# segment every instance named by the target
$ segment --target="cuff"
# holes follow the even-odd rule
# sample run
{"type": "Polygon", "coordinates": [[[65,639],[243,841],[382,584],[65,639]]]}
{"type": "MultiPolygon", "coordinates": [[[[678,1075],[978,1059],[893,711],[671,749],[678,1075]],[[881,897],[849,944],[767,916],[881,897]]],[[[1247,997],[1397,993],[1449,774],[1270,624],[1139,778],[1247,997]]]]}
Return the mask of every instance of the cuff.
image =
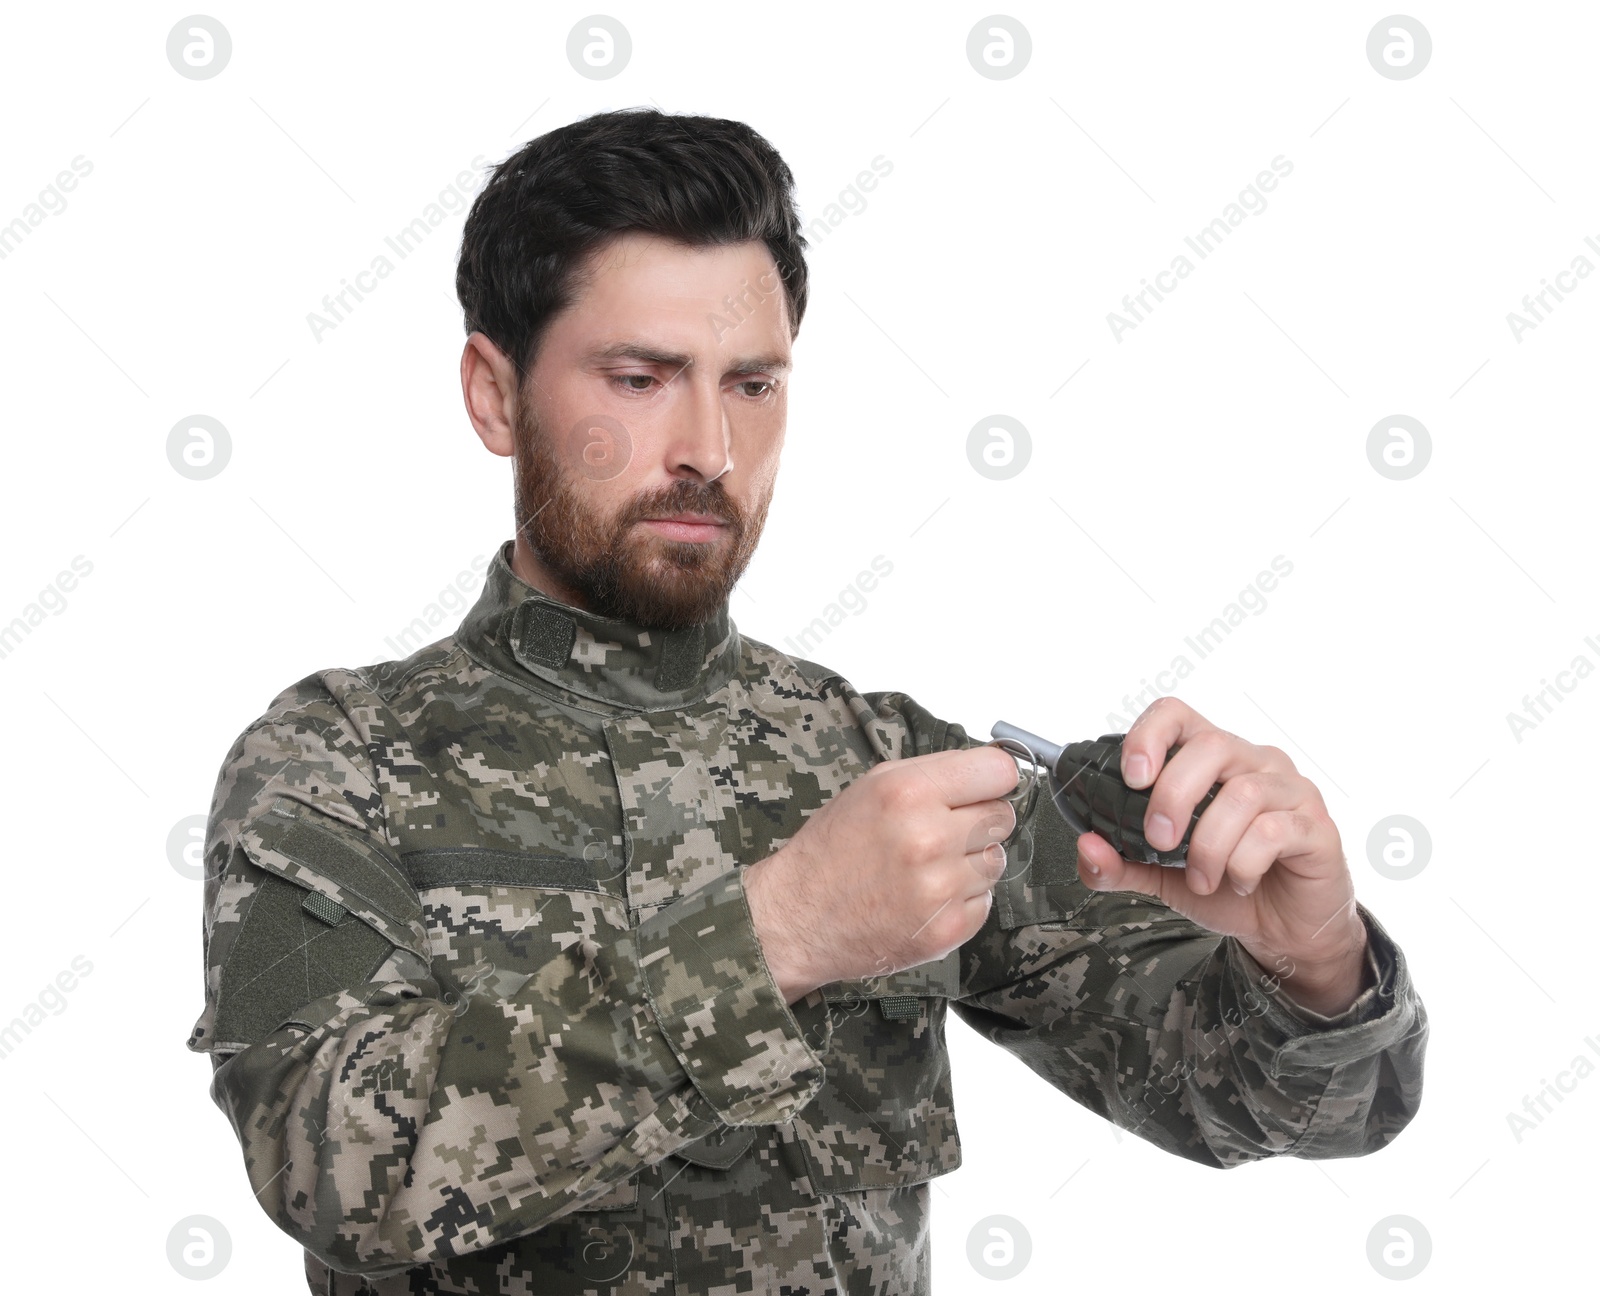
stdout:
{"type": "Polygon", "coordinates": [[[640,967],[649,1004],[671,1049],[694,1084],[722,1120],[729,1125],[774,1124],[792,1119],[821,1089],[826,1075],[818,1051],[826,1048],[829,1031],[816,1023],[812,995],[803,1000],[809,1031],[786,1004],[764,957],[744,891],[744,869],[737,867],[643,919],[635,932],[640,967]]]}
{"type": "Polygon", "coordinates": [[[1271,1050],[1271,1075],[1328,1068],[1379,1053],[1404,1037],[1411,1028],[1418,1007],[1404,955],[1375,917],[1357,901],[1356,908],[1368,931],[1367,964],[1372,981],[1346,1010],[1330,1017],[1302,1006],[1235,939],[1226,939],[1228,972],[1236,987],[1235,1001],[1252,1005],[1253,1030],[1271,1050]]]}

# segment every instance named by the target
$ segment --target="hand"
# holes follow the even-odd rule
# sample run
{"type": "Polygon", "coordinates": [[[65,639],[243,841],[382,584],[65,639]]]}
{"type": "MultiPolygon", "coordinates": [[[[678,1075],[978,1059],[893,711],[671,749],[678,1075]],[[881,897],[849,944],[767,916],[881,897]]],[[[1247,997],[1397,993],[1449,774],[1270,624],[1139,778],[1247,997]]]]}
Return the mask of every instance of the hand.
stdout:
{"type": "Polygon", "coordinates": [[[1289,757],[1277,747],[1253,745],[1212,725],[1179,699],[1163,696],[1138,716],[1123,742],[1121,773],[1130,788],[1152,787],[1144,836],[1159,851],[1175,848],[1200,798],[1217,782],[1223,786],[1196,824],[1184,870],[1124,860],[1099,833],[1086,833],[1078,839],[1080,879],[1096,890],[1131,890],[1151,895],[1203,927],[1236,938],[1263,967],[1290,958],[1293,970],[1283,979],[1286,991],[1302,1005],[1330,1015],[1348,1006],[1360,991],[1365,968],[1366,928],[1355,910],[1353,886],[1337,830],[1315,785],[1298,773],[1289,757]],[[1168,764],[1165,755],[1175,743],[1181,746],[1168,764]]]}
{"type": "Polygon", "coordinates": [[[878,763],[814,813],[786,846],[746,870],[745,889],[767,964],[788,1003],[829,982],[887,974],[941,957],[974,936],[988,916],[993,888],[1007,865],[1002,843],[1015,827],[1015,811],[1001,797],[1016,788],[1020,772],[1014,759],[996,747],[982,746],[878,763]]]}

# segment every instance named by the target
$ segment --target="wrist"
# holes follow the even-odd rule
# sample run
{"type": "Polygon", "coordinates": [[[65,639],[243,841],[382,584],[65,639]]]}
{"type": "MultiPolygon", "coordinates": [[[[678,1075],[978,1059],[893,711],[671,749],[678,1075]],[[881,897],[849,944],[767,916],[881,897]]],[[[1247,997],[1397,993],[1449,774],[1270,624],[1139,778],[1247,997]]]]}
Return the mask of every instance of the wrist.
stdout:
{"type": "Polygon", "coordinates": [[[793,925],[786,921],[787,916],[780,892],[781,877],[780,851],[743,869],[745,895],[764,961],[786,1004],[792,1004],[825,982],[826,978],[816,977],[810,969],[802,946],[792,938],[793,925]]]}
{"type": "Polygon", "coordinates": [[[1368,955],[1369,938],[1365,924],[1358,915],[1352,914],[1349,939],[1331,953],[1323,946],[1314,951],[1267,950],[1241,942],[1248,953],[1265,968],[1270,968],[1279,987],[1290,1000],[1309,1011],[1325,1016],[1336,1016],[1350,1008],[1361,993],[1373,983],[1368,955]]]}

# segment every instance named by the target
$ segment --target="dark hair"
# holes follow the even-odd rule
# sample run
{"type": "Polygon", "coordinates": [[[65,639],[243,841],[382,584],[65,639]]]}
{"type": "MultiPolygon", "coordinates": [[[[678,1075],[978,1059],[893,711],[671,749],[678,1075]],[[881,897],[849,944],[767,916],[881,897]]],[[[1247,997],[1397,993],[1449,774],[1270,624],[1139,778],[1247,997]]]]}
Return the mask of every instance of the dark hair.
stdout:
{"type": "Polygon", "coordinates": [[[807,301],[806,243],[794,203],[792,171],[768,141],[743,122],[638,108],[596,114],[534,138],[497,167],[471,207],[464,228],[455,284],[467,332],[482,331],[519,366],[519,388],[549,320],[572,301],[586,254],[609,238],[624,231],[644,231],[698,247],[762,240],[771,252],[785,289],[792,331],[797,334],[807,301]]]}

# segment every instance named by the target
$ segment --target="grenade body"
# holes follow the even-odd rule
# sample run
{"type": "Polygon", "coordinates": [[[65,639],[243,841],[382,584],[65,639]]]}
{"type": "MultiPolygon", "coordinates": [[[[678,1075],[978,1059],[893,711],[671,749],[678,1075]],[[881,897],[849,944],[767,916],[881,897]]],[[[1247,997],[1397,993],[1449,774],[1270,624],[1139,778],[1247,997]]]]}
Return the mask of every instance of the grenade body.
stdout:
{"type": "MultiPolygon", "coordinates": [[[[1096,832],[1128,860],[1167,867],[1185,867],[1193,829],[1222,786],[1215,783],[1194,808],[1179,844],[1170,850],[1157,850],[1145,839],[1144,824],[1150,805],[1149,789],[1132,789],[1121,779],[1120,766],[1124,733],[1107,734],[1095,739],[1060,746],[1001,721],[990,731],[1000,746],[1022,747],[1036,766],[1048,770],[1052,799],[1058,812],[1075,833],[1096,832]]],[[[1168,750],[1168,761],[1179,749],[1175,746],[1168,750]]]]}
{"type": "MultiPolygon", "coordinates": [[[[1216,783],[1196,804],[1179,844],[1171,850],[1157,850],[1145,839],[1144,826],[1150,803],[1149,789],[1131,789],[1119,775],[1123,734],[1111,734],[1065,746],[1050,775],[1052,797],[1058,811],[1076,832],[1094,831],[1109,842],[1124,859],[1167,867],[1186,867],[1188,849],[1195,825],[1220,788],[1216,783]]],[[[1168,751],[1168,761],[1179,749],[1175,746],[1168,751]]]]}

